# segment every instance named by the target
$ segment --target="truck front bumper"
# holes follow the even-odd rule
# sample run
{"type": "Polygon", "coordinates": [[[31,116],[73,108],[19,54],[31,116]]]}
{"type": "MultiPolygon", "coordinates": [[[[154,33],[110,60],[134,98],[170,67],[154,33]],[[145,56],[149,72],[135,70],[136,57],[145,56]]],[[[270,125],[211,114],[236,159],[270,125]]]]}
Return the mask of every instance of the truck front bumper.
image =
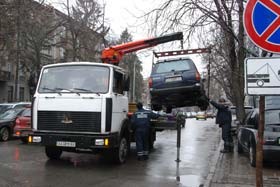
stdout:
{"type": "Polygon", "coordinates": [[[35,133],[29,135],[28,138],[28,142],[34,144],[39,144],[45,146],[49,146],[60,147],[63,149],[74,149],[72,150],[79,149],[103,149],[114,148],[118,146],[119,138],[118,133],[104,134],[96,134],[98,135],[92,134],[74,134],[56,133],[34,132],[35,133]]]}

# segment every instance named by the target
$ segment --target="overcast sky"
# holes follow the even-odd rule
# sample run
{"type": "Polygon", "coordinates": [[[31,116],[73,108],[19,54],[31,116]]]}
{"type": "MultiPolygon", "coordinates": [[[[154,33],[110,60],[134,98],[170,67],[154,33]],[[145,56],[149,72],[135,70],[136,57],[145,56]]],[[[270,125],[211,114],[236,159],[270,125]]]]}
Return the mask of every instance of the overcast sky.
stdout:
{"type": "MultiPolygon", "coordinates": [[[[146,12],[150,10],[155,7],[159,1],[151,0],[99,0],[103,5],[103,1],[106,6],[105,13],[105,17],[107,21],[110,26],[110,34],[118,39],[123,30],[128,27],[128,31],[132,34],[134,40],[150,38],[148,30],[144,26],[140,26],[143,21],[144,20],[136,18],[142,16],[146,12]]],[[[152,65],[152,50],[158,51],[171,50],[179,50],[180,42],[178,41],[176,42],[171,47],[170,44],[162,45],[155,47],[154,49],[141,51],[137,52],[140,59],[143,63],[143,71],[142,73],[144,77],[149,77],[151,71],[152,65]]],[[[189,57],[193,59],[198,68],[201,73],[202,70],[202,66],[200,62],[200,57],[197,55],[190,55],[189,57]]],[[[55,8],[59,8],[59,4],[57,2],[67,1],[65,0],[46,0],[51,3],[55,8]]],[[[75,0],[69,0],[71,4],[71,2],[75,2],[75,0]]],[[[193,47],[199,46],[198,44],[193,47]]]]}

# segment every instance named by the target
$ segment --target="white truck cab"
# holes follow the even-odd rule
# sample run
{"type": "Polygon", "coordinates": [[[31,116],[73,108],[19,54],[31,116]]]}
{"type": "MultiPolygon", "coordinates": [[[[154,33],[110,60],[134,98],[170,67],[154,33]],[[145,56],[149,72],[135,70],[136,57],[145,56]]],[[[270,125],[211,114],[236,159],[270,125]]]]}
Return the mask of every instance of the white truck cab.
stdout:
{"type": "Polygon", "coordinates": [[[107,153],[113,157],[117,162],[121,163],[125,162],[125,159],[129,150],[130,142],[130,123],[127,117],[128,107],[128,99],[127,95],[128,87],[128,79],[123,69],[117,66],[102,63],[80,62],[63,63],[48,65],[42,68],[40,76],[34,96],[32,104],[32,125],[35,133],[29,136],[29,142],[41,144],[46,147],[46,155],[51,159],[58,159],[63,151],[78,152],[102,152],[107,153]]]}

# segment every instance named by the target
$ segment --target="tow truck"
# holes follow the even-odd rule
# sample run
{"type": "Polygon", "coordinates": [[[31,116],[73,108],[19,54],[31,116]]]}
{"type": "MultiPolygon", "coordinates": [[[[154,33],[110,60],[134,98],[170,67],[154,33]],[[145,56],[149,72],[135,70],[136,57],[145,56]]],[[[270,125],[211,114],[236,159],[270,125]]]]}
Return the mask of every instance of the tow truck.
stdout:
{"type": "MultiPolygon", "coordinates": [[[[125,54],[151,47],[168,42],[183,39],[183,34],[180,32],[168,35],[131,42],[106,48],[102,52],[101,59],[103,63],[83,62],[73,62],[53,64],[44,66],[41,71],[35,94],[32,100],[32,125],[34,132],[28,138],[28,143],[39,144],[45,147],[45,153],[49,159],[59,159],[63,151],[74,152],[101,153],[116,162],[121,164],[125,162],[130,149],[130,142],[133,141],[130,121],[128,116],[129,108],[127,92],[129,89],[129,80],[124,69],[118,67],[119,62],[125,54]]],[[[155,133],[152,131],[150,139],[153,143],[155,139],[155,133]]]]}

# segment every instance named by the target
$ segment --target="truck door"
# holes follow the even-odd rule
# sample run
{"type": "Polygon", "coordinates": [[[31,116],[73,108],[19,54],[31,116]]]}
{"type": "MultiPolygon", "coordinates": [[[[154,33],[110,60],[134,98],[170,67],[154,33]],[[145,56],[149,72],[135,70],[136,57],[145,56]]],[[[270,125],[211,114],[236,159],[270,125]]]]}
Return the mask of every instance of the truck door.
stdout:
{"type": "Polygon", "coordinates": [[[121,128],[122,122],[126,117],[128,110],[128,98],[124,93],[124,74],[115,70],[114,72],[113,81],[113,94],[112,98],[113,102],[112,119],[112,127],[111,132],[115,132],[119,130],[121,128]]]}

